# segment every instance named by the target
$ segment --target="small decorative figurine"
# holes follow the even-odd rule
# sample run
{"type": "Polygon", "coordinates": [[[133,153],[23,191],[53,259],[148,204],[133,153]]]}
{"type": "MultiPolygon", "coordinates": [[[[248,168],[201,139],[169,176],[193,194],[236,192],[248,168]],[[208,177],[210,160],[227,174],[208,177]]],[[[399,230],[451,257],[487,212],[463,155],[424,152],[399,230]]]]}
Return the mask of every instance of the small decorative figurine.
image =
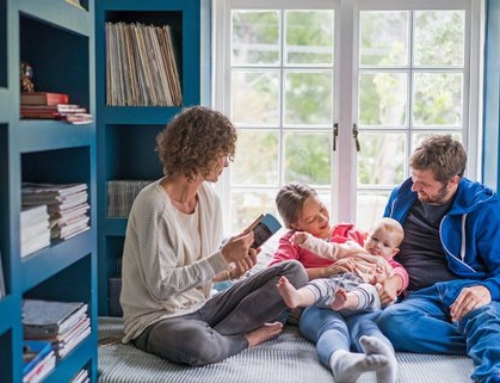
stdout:
{"type": "Polygon", "coordinates": [[[30,64],[24,61],[21,62],[20,72],[21,76],[20,75],[21,91],[24,92],[34,92],[35,88],[33,81],[32,83],[33,74],[33,70],[30,64]]]}

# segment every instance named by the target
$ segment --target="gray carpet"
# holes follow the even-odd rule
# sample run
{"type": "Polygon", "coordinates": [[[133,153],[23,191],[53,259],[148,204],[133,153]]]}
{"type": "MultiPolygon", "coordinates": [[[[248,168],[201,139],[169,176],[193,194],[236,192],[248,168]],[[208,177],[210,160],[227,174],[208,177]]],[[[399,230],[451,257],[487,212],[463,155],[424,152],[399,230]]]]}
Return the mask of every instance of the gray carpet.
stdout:
{"type": "MultiPolygon", "coordinates": [[[[143,352],[129,345],[121,345],[122,329],[122,320],[117,318],[100,317],[99,322],[99,383],[272,383],[335,383],[331,373],[317,361],[314,346],[299,335],[295,326],[286,326],[284,332],[276,339],[254,348],[250,349],[216,364],[196,368],[172,364],[158,357],[143,352]]],[[[403,353],[398,353],[397,357],[400,364],[399,383],[472,383],[469,377],[474,365],[470,359],[462,357],[403,353]]],[[[357,383],[377,383],[374,374],[366,373],[359,379],[357,383]]]]}

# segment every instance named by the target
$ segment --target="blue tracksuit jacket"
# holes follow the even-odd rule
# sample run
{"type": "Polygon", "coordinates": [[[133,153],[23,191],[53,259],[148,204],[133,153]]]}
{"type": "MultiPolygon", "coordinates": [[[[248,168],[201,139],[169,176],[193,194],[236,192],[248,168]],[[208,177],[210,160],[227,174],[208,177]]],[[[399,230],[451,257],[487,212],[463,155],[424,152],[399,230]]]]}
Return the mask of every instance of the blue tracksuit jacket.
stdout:
{"type": "MultiPolygon", "coordinates": [[[[491,291],[492,299],[496,301],[500,301],[500,202],[495,192],[487,187],[477,182],[462,177],[459,183],[456,196],[451,207],[440,223],[439,232],[441,243],[447,258],[449,267],[459,278],[477,280],[479,284],[486,286],[491,291]]],[[[410,191],[413,183],[411,177],[393,190],[383,216],[394,218],[403,224],[411,207],[417,199],[417,193],[410,191]]]]}

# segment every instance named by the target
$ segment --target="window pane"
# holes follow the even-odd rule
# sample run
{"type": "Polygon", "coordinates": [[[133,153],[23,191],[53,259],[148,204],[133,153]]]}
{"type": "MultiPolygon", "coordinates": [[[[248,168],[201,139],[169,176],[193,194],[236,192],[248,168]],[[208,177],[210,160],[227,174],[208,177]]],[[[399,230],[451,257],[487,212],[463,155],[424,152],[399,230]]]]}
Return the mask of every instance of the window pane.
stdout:
{"type": "Polygon", "coordinates": [[[416,73],[414,76],[414,94],[413,117],[413,125],[418,126],[461,126],[462,122],[463,97],[462,94],[463,75],[460,73],[416,73]]]}
{"type": "Polygon", "coordinates": [[[278,64],[280,60],[279,26],[280,20],[279,11],[241,11],[232,11],[232,63],[238,65],[238,64],[255,65],[269,65],[278,64]]]}
{"type": "Polygon", "coordinates": [[[331,184],[331,160],[332,144],[331,133],[311,133],[289,132],[285,134],[285,157],[284,162],[285,182],[297,181],[306,183],[312,185],[320,185],[325,186],[331,184]]]}
{"type": "Polygon", "coordinates": [[[412,136],[412,145],[411,152],[413,152],[415,148],[417,148],[420,143],[428,136],[432,134],[444,134],[448,133],[452,135],[453,139],[463,142],[461,133],[443,132],[428,132],[423,133],[419,132],[420,133],[414,133],[412,136]]]}
{"type": "Polygon", "coordinates": [[[231,183],[237,185],[277,185],[278,181],[278,132],[243,129],[238,129],[238,135],[235,161],[231,166],[231,183]]]}
{"type": "Polygon", "coordinates": [[[408,12],[402,11],[362,11],[360,14],[360,66],[367,66],[389,67],[393,66],[408,66],[408,12]]]}
{"type": "Polygon", "coordinates": [[[279,120],[279,76],[277,71],[239,71],[233,70],[232,74],[231,91],[231,117],[233,122],[237,124],[277,126],[279,120]]]}
{"type": "Polygon", "coordinates": [[[285,15],[286,29],[285,62],[288,64],[333,64],[334,19],[334,11],[320,10],[322,11],[287,11],[285,15]]]}
{"type": "Polygon", "coordinates": [[[333,89],[333,76],[332,71],[328,71],[309,71],[307,72],[289,71],[285,73],[285,125],[332,125],[333,89]]]}
{"type": "Polygon", "coordinates": [[[232,233],[239,233],[251,224],[254,219],[260,214],[269,212],[278,218],[278,213],[274,202],[277,191],[262,191],[241,190],[231,192],[231,229],[232,233]]]}
{"type": "Polygon", "coordinates": [[[407,125],[407,74],[383,73],[361,73],[359,81],[359,119],[360,125],[381,125],[394,127],[407,125]]]}
{"type": "Polygon", "coordinates": [[[380,219],[383,215],[384,210],[387,203],[388,202],[389,192],[380,192],[382,191],[372,192],[365,191],[357,193],[357,214],[356,223],[358,227],[366,231],[370,230],[376,221],[380,219]]]}
{"type": "Polygon", "coordinates": [[[463,11],[441,11],[419,11],[415,12],[414,62],[416,66],[443,66],[447,67],[451,66],[460,67],[464,65],[464,44],[465,16],[463,11]]]}
{"type": "Polygon", "coordinates": [[[358,153],[358,185],[371,185],[375,186],[392,185],[399,183],[403,180],[406,160],[406,135],[393,133],[366,133],[364,132],[359,135],[360,141],[361,149],[358,153]]]}

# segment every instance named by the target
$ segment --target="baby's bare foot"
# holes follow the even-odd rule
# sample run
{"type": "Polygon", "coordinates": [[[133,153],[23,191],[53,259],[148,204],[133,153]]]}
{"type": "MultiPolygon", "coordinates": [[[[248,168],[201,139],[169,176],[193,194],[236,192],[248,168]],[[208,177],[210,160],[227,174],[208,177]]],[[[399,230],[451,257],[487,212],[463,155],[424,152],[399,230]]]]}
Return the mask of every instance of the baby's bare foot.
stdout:
{"type": "Polygon", "coordinates": [[[283,299],[288,308],[293,308],[291,309],[298,307],[300,298],[298,293],[294,286],[290,283],[286,277],[282,276],[278,281],[277,285],[278,291],[280,295],[283,299]]]}
{"type": "Polygon", "coordinates": [[[280,322],[274,322],[272,323],[266,323],[260,327],[246,334],[246,338],[248,342],[249,347],[252,347],[264,342],[277,336],[283,331],[283,324],[280,322]]]}
{"type": "Polygon", "coordinates": [[[338,288],[334,295],[334,298],[330,305],[332,309],[336,311],[341,309],[345,307],[347,299],[347,294],[346,290],[342,288],[338,288]]]}

